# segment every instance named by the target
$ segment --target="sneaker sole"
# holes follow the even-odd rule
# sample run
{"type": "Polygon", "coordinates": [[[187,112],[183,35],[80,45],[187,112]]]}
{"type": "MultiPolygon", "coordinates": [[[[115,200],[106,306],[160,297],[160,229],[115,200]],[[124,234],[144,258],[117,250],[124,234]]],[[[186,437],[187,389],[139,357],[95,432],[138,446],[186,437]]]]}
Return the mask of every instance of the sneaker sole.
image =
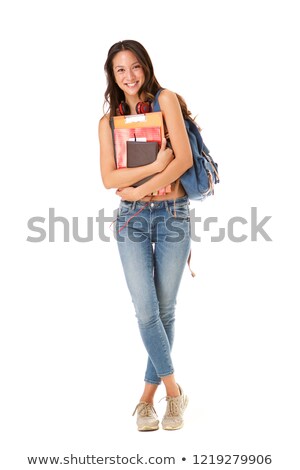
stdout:
{"type": "Polygon", "coordinates": [[[142,432],[149,431],[154,431],[159,429],[159,426],[155,427],[145,426],[141,428],[138,428],[138,431],[142,432]]]}
{"type": "Polygon", "coordinates": [[[176,427],[171,427],[165,426],[167,427],[162,427],[163,430],[172,431],[181,429],[183,427],[184,423],[182,423],[182,424],[176,427]]]}

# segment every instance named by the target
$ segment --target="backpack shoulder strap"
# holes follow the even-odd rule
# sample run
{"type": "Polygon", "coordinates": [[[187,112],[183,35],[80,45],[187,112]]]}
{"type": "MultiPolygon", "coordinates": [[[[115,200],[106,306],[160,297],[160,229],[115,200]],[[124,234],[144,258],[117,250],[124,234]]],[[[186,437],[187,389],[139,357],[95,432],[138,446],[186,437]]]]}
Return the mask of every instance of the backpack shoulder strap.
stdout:
{"type": "MultiPolygon", "coordinates": [[[[165,88],[160,88],[162,89],[159,89],[155,96],[153,103],[153,112],[156,112],[161,110],[159,105],[158,98],[160,94],[164,89],[165,88]]],[[[175,205],[179,188],[180,178],[178,178],[175,183],[174,191],[175,195],[174,200],[174,214],[176,218],[176,205],[175,205]]],[[[192,270],[190,266],[191,254],[191,248],[190,251],[187,262],[189,268],[192,276],[194,277],[196,275],[192,270]]]]}
{"type": "Polygon", "coordinates": [[[153,112],[155,112],[160,111],[160,107],[159,105],[158,98],[160,94],[164,89],[165,88],[160,88],[156,94],[154,98],[153,105],[153,112]]]}

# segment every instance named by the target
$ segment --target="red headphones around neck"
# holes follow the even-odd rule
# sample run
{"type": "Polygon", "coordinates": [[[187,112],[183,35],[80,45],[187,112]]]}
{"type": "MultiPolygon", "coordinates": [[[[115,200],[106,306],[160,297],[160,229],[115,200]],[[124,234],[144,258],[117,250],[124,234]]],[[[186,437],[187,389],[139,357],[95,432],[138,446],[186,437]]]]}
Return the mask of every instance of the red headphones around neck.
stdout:
{"type": "MultiPolygon", "coordinates": [[[[138,102],[135,109],[137,114],[143,114],[148,113],[152,111],[151,101],[149,100],[148,100],[144,102],[138,102]]],[[[118,110],[119,108],[120,115],[129,115],[131,114],[129,105],[124,101],[122,101],[119,105],[118,110]]]]}

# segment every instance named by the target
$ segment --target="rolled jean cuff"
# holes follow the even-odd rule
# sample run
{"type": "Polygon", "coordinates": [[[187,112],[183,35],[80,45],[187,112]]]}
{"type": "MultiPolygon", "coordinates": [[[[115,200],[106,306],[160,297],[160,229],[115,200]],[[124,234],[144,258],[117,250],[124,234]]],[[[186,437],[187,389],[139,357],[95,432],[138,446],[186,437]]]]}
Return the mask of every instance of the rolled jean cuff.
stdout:
{"type": "MultiPolygon", "coordinates": [[[[156,379],[148,379],[146,376],[144,380],[144,381],[148,383],[155,384],[159,385],[161,382],[161,380],[159,381],[154,380],[156,379]]],[[[169,372],[164,374],[160,374],[159,377],[160,379],[164,377],[166,377],[170,375],[173,375],[174,373],[174,369],[173,369],[169,372]]]]}
{"type": "Polygon", "coordinates": [[[158,382],[151,379],[144,378],[146,379],[143,380],[147,383],[155,385],[160,385],[161,381],[158,382]]]}
{"type": "Polygon", "coordinates": [[[174,374],[174,370],[173,368],[170,372],[162,374],[159,374],[159,377],[162,378],[167,376],[172,375],[174,374]]]}

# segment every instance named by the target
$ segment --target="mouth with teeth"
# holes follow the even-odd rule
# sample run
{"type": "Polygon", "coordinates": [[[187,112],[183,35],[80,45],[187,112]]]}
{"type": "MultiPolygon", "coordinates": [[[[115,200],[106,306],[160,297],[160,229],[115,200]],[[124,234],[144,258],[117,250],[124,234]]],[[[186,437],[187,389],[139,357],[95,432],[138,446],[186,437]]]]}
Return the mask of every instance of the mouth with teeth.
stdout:
{"type": "Polygon", "coordinates": [[[138,83],[138,81],[136,81],[132,83],[126,83],[126,87],[127,86],[130,88],[134,88],[138,83]]]}

